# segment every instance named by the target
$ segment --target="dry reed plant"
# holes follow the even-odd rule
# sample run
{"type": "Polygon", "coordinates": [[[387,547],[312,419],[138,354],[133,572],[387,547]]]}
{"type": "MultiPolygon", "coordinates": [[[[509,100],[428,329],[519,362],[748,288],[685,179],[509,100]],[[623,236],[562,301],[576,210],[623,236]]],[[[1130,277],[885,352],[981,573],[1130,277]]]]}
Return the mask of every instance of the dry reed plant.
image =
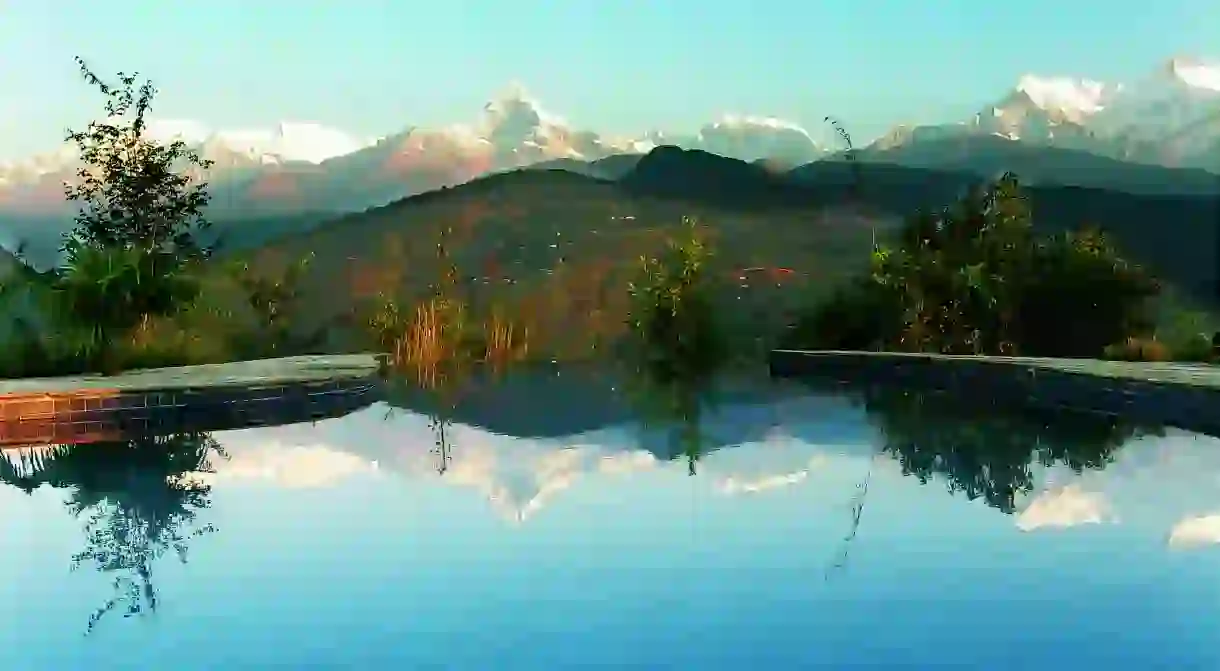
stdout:
{"type": "Polygon", "coordinates": [[[434,298],[416,307],[414,314],[394,343],[392,357],[396,363],[414,366],[434,367],[458,359],[464,310],[463,306],[438,298],[434,298]]]}
{"type": "Polygon", "coordinates": [[[501,369],[508,364],[520,361],[527,357],[529,349],[529,327],[518,328],[516,324],[504,317],[502,311],[493,311],[491,318],[485,323],[485,333],[486,341],[484,357],[484,361],[489,364],[495,369],[501,369]]]}

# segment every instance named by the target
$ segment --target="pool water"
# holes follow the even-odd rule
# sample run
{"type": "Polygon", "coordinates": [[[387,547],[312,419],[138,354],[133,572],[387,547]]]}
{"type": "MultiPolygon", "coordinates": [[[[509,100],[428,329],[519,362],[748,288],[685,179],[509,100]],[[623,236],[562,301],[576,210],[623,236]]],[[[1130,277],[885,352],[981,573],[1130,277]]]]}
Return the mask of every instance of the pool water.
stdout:
{"type": "Polygon", "coordinates": [[[952,401],[903,397],[859,399],[844,393],[780,385],[725,395],[688,424],[642,421],[621,407],[570,391],[548,397],[545,384],[523,378],[443,417],[411,402],[380,403],[335,420],[109,444],[9,450],[0,476],[0,670],[87,669],[874,669],[1220,669],[1220,440],[1170,429],[1117,427],[1104,418],[967,410],[952,401]]]}

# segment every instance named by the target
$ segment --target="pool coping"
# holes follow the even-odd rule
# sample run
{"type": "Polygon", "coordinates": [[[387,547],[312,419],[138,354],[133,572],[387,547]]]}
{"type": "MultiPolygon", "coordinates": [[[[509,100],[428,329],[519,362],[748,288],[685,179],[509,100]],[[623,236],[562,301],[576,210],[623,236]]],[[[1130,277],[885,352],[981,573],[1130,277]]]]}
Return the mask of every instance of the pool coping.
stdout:
{"type": "Polygon", "coordinates": [[[86,376],[0,380],[0,447],[44,443],[75,443],[114,439],[124,435],[233,428],[312,420],[345,414],[380,399],[384,358],[377,354],[293,357],[133,371],[113,376],[86,376]]]}
{"type": "Polygon", "coordinates": [[[809,378],[846,383],[868,383],[923,388],[960,395],[964,398],[980,397],[1009,404],[1097,413],[1220,436],[1220,366],[1205,364],[1114,361],[1028,357],[1002,357],[890,352],[779,349],[769,353],[769,367],[773,377],[809,378]]]}

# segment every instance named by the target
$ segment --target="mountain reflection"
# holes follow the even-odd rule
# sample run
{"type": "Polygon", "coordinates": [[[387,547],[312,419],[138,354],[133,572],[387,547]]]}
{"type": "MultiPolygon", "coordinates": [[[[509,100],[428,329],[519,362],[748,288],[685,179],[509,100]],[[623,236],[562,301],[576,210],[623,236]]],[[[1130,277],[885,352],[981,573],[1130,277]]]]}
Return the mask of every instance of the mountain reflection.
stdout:
{"type": "MultiPolygon", "coordinates": [[[[899,668],[910,650],[924,651],[920,668],[935,668],[944,655],[924,644],[942,631],[964,631],[980,652],[957,666],[974,667],[1014,629],[1047,641],[1085,620],[1105,623],[1112,612],[1138,618],[1122,628],[1161,640],[1193,621],[1186,644],[1209,645],[1206,625],[1217,595],[1208,582],[1220,553],[1220,441],[1184,432],[1145,436],[1099,418],[968,411],[931,396],[916,401],[876,394],[855,405],[849,397],[790,390],[790,395],[724,403],[729,386],[699,412],[697,475],[670,432],[638,419],[548,438],[514,436],[455,420],[446,425],[448,467],[439,475],[431,414],[377,406],[341,418],[147,442],[24,451],[6,462],[3,480],[38,494],[27,498],[14,488],[6,501],[9,638],[51,644],[12,646],[0,654],[1,668],[109,668],[494,668],[505,649],[533,655],[522,668],[580,667],[581,659],[553,660],[554,651],[584,645],[590,658],[628,669],[635,659],[608,657],[623,644],[570,638],[610,630],[662,647],[710,631],[752,656],[797,621],[819,649],[852,651],[841,642],[875,631],[899,668]],[[77,524],[62,512],[68,496],[86,521],[96,518],[81,548],[77,524]],[[95,609],[109,630],[80,641],[80,627],[95,609]],[[194,553],[186,572],[164,557],[189,545],[194,553]],[[136,626],[114,627],[121,614],[159,611],[136,626]],[[877,618],[889,615],[918,628],[876,628],[877,618]],[[659,606],[686,609],[659,620],[640,617],[659,606]],[[118,579],[113,594],[92,575],[91,567],[118,579]],[[70,577],[65,562],[73,553],[85,571],[70,577]],[[225,535],[192,542],[215,522],[225,535]],[[217,440],[230,456],[212,465],[217,440]]],[[[674,661],[675,668],[706,668],[719,662],[707,655],[674,661]]],[[[1062,645],[1088,645],[1097,635],[1091,630],[1062,645]]],[[[841,669],[853,663],[838,656],[825,664],[841,669]]]]}
{"type": "MultiPolygon", "coordinates": [[[[235,454],[231,460],[212,435],[200,433],[77,446],[8,451],[0,462],[0,480],[29,493],[44,485],[67,491],[67,509],[84,522],[85,547],[72,558],[72,566],[90,566],[113,577],[114,593],[88,620],[88,631],[112,611],[128,616],[156,612],[155,561],[172,552],[185,562],[190,540],[215,530],[198,519],[210,505],[212,486],[239,478],[272,479],[277,487],[328,487],[342,477],[374,472],[404,478],[429,477],[480,493],[502,519],[521,524],[555,501],[559,494],[586,481],[655,472],[662,479],[669,463],[713,482],[712,492],[742,497],[794,487],[817,487],[843,517],[828,550],[831,570],[844,568],[852,544],[884,520],[864,515],[869,497],[886,496],[904,476],[926,485],[942,481],[949,491],[1013,516],[1016,529],[1027,530],[1109,521],[1117,516],[1103,491],[1079,478],[1108,469],[1134,439],[1158,433],[1099,416],[1020,412],[966,405],[946,397],[881,389],[861,390],[854,405],[849,397],[789,389],[778,398],[774,387],[757,399],[726,384],[718,396],[707,387],[645,386],[634,398],[635,420],[552,438],[517,437],[495,433],[453,418],[461,397],[431,389],[413,412],[380,405],[345,417],[314,423],[226,432],[218,437],[235,454]],[[1077,475],[1068,483],[1043,481],[1049,467],[1077,475]]],[[[1163,530],[1171,546],[1188,548],[1220,538],[1220,520],[1203,501],[1163,530]]],[[[1128,465],[1149,451],[1148,442],[1121,462],[1128,465]]]]}
{"type": "Polygon", "coordinates": [[[91,632],[108,613],[119,612],[125,617],[156,613],[158,599],[153,574],[154,563],[171,551],[186,564],[189,540],[216,531],[210,524],[197,524],[199,513],[210,506],[211,487],[198,474],[213,472],[213,459],[227,456],[219,444],[208,433],[186,433],[121,441],[10,450],[0,458],[0,480],[30,493],[44,485],[67,491],[66,509],[83,522],[84,548],[70,559],[72,570],[87,566],[112,577],[114,594],[89,616],[85,633],[91,632]]]}
{"type": "MultiPolygon", "coordinates": [[[[383,464],[414,460],[419,439],[402,435],[393,418],[426,418],[434,470],[497,494],[497,498],[532,508],[530,490],[553,491],[546,478],[569,479],[548,467],[527,475],[492,474],[492,469],[513,470],[510,461],[529,462],[539,450],[569,453],[564,471],[601,466],[579,466],[589,459],[575,456],[574,445],[587,452],[594,445],[603,460],[613,453],[646,453],[656,464],[682,460],[691,476],[711,453],[748,453],[750,457],[732,458],[734,471],[721,474],[720,490],[733,495],[797,485],[807,479],[813,463],[832,447],[868,461],[870,473],[875,459],[896,464],[902,473],[926,484],[942,479],[951,493],[982,501],[1001,512],[1016,514],[1023,498],[1035,491],[1037,469],[1063,465],[1075,473],[1106,468],[1122,445],[1142,435],[1161,435],[1160,429],[1135,426],[1110,417],[1061,412],[1021,411],[969,403],[931,393],[913,393],[877,387],[816,394],[806,387],[785,388],[751,382],[660,384],[645,374],[622,378],[603,393],[607,400],[618,394],[633,411],[633,419],[564,435],[547,424],[567,425],[572,418],[562,413],[536,415],[520,436],[483,428],[500,425],[505,406],[519,402],[520,384],[498,394],[494,384],[482,384],[472,395],[412,385],[418,393],[399,392],[377,440],[366,441],[360,452],[384,452],[381,442],[400,453],[375,458],[383,464]],[[517,442],[514,453],[486,448],[501,437],[517,442]],[[791,442],[806,443],[805,456],[795,456],[791,442]]],[[[870,474],[862,472],[848,487],[854,529],[858,526],[868,494],[870,474]]],[[[549,398],[535,396],[531,402],[546,408],[549,398]]],[[[562,389],[559,375],[544,376],[562,389]]],[[[531,385],[534,390],[545,390],[549,382],[531,385]]],[[[538,462],[557,463],[556,456],[538,462]]]]}

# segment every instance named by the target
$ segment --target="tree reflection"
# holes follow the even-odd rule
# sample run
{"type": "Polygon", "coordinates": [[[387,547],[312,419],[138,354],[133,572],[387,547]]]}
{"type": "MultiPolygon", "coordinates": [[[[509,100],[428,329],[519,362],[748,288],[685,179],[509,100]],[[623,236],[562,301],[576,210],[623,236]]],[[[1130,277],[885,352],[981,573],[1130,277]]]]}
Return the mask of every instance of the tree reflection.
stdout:
{"type": "Polygon", "coordinates": [[[871,386],[861,391],[866,412],[885,437],[882,452],[898,461],[904,474],[915,476],[925,485],[936,475],[943,476],[951,493],[961,493],[971,500],[982,499],[988,505],[1007,513],[1014,513],[1018,497],[1033,490],[1035,466],[1064,465],[1076,472],[1104,468],[1123,444],[1137,435],[1160,431],[1127,423],[1113,417],[1032,409],[1008,410],[929,392],[871,386]]]}
{"type": "MultiPolygon", "coordinates": [[[[474,362],[459,360],[438,363],[405,365],[399,368],[398,375],[390,380],[391,396],[416,398],[429,419],[429,428],[434,438],[432,452],[437,458],[436,470],[441,476],[446,473],[451,463],[451,448],[449,434],[458,405],[464,394],[470,390],[470,385],[475,375],[474,362]],[[422,399],[409,391],[413,390],[422,393],[422,399]]],[[[394,407],[387,412],[387,418],[393,415],[394,407]]]]}
{"type": "Polygon", "coordinates": [[[126,617],[156,613],[158,599],[153,577],[153,565],[170,551],[186,564],[189,540],[216,531],[211,524],[197,524],[199,513],[210,506],[210,486],[192,475],[213,472],[212,459],[227,457],[218,443],[207,433],[197,432],[99,443],[59,446],[0,459],[0,479],[29,493],[43,484],[68,491],[66,506],[84,524],[85,548],[72,557],[72,570],[89,565],[113,578],[114,594],[90,615],[85,633],[90,633],[109,613],[120,612],[126,617]]]}
{"type": "Polygon", "coordinates": [[[862,480],[856,485],[856,489],[849,504],[850,520],[848,530],[839,543],[839,549],[827,566],[823,576],[828,580],[838,573],[846,570],[852,547],[860,529],[867,501],[873,473],[873,459],[870,459],[866,473],[862,480]]]}
{"type": "Polygon", "coordinates": [[[716,396],[710,380],[694,383],[687,381],[660,380],[648,375],[647,369],[635,371],[636,375],[629,379],[626,391],[644,430],[659,432],[664,440],[664,449],[649,448],[660,456],[669,459],[685,459],[689,476],[696,475],[698,462],[705,453],[709,438],[703,427],[703,419],[716,405],[716,396]]]}

